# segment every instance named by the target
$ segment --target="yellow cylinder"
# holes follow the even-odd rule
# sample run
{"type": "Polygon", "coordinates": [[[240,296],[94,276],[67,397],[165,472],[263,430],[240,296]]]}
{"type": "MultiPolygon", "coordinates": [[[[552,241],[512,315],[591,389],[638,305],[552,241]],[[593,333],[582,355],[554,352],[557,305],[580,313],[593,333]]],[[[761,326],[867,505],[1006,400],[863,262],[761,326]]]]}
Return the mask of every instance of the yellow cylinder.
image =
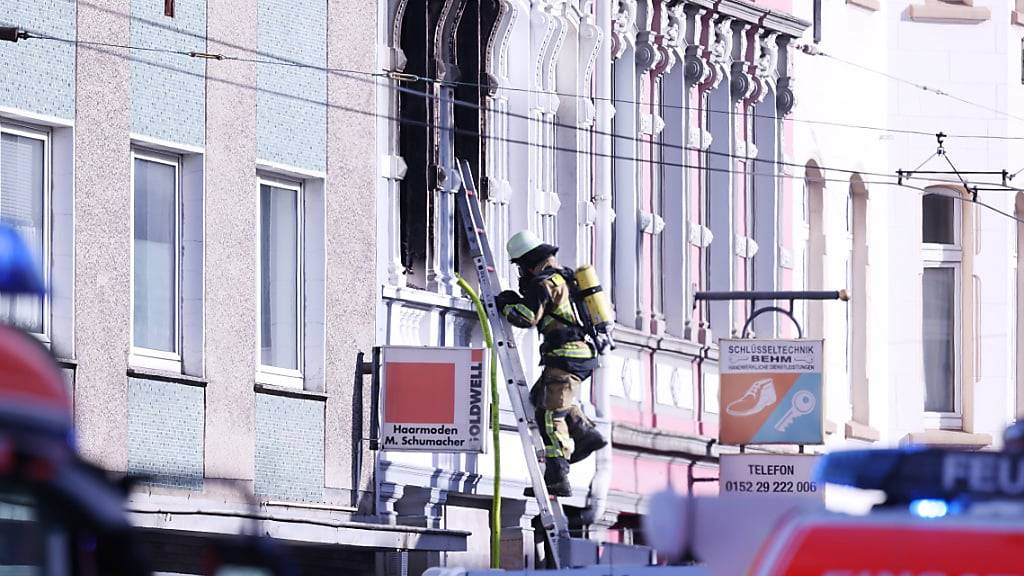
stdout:
{"type": "Polygon", "coordinates": [[[580,290],[580,294],[595,328],[599,332],[604,333],[611,329],[614,322],[614,312],[609,300],[599,282],[599,278],[594,267],[589,265],[583,265],[576,270],[575,278],[580,290]]]}

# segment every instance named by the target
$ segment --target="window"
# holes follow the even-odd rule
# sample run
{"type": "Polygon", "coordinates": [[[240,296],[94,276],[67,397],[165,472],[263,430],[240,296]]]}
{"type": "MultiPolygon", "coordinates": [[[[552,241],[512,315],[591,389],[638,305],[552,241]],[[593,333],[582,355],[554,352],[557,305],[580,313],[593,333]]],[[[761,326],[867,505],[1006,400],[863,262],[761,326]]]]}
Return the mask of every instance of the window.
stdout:
{"type": "Polygon", "coordinates": [[[301,387],[303,290],[302,249],[303,228],[302,209],[302,186],[298,183],[260,179],[259,234],[259,348],[261,372],[268,377],[267,383],[301,387]]]}
{"type": "Polygon", "coordinates": [[[133,315],[132,328],[133,360],[149,367],[180,371],[179,273],[180,235],[180,157],[137,150],[133,155],[133,180],[132,309],[133,315]]]}
{"type": "Polygon", "coordinates": [[[963,368],[961,354],[961,293],[963,253],[961,241],[961,205],[957,200],[956,191],[949,190],[925,194],[922,199],[922,252],[923,260],[922,287],[922,348],[926,421],[931,427],[958,428],[962,425],[961,403],[962,399],[961,382],[963,368]]]}
{"type": "Polygon", "coordinates": [[[164,0],[164,15],[168,17],[175,17],[175,0],[164,0]]]}
{"type": "MultiPolygon", "coordinates": [[[[4,124],[0,129],[0,221],[16,229],[34,253],[40,277],[49,285],[49,204],[50,198],[49,133],[15,125],[4,124]]],[[[14,296],[4,295],[0,297],[0,321],[17,326],[46,339],[49,332],[48,319],[48,299],[29,295],[14,296]]]]}

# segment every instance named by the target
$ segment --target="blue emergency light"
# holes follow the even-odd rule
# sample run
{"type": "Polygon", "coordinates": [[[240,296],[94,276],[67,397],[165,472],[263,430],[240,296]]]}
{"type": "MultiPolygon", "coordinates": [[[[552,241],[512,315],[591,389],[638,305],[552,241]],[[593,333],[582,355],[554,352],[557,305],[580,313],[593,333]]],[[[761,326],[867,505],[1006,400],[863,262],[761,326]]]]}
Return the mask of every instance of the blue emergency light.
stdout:
{"type": "Polygon", "coordinates": [[[840,451],[827,454],[819,465],[816,475],[819,481],[858,488],[883,491],[889,504],[909,504],[913,502],[928,502],[919,507],[921,512],[931,515],[939,513],[935,501],[948,502],[956,500],[1024,500],[1024,453],[990,452],[972,452],[936,449],[910,448],[894,449],[840,451]]]}
{"type": "Polygon", "coordinates": [[[0,293],[13,294],[35,294],[40,295],[45,293],[45,286],[39,272],[37,263],[31,251],[19,233],[14,228],[0,223],[0,293]]]}

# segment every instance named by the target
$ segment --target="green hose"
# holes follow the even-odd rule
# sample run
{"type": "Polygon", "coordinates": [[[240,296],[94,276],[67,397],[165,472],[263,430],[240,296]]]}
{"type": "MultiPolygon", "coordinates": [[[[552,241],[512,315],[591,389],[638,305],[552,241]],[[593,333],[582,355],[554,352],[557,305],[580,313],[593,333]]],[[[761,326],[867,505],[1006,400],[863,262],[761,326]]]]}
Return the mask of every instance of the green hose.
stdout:
{"type": "Polygon", "coordinates": [[[500,569],[501,513],[500,488],[501,484],[499,401],[497,378],[497,355],[493,342],[489,322],[482,302],[476,292],[461,276],[456,275],[458,284],[474,303],[483,334],[485,344],[490,350],[490,372],[491,390],[490,415],[492,439],[494,450],[493,492],[491,512],[491,539],[490,548],[491,568],[500,569]]]}

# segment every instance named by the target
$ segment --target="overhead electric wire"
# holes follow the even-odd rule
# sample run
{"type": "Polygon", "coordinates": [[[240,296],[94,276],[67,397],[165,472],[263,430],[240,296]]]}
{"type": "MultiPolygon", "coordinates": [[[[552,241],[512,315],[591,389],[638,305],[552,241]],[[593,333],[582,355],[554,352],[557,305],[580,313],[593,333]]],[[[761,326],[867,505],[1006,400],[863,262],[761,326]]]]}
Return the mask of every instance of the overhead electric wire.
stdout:
{"type": "MultiPolygon", "coordinates": [[[[1023,122],[1024,118],[990,106],[969,100],[946,91],[913,81],[879,70],[820,51],[816,49],[803,51],[810,55],[820,55],[858,69],[882,76],[896,82],[911,86],[915,88],[941,96],[1000,115],[1023,122]]],[[[1024,139],[1024,138],[1012,138],[1016,139],[1024,139]]]]}
{"type": "MultiPolygon", "coordinates": [[[[774,159],[766,159],[727,152],[710,150],[652,139],[648,140],[641,138],[557,122],[546,122],[545,126],[564,129],[592,136],[606,136],[614,139],[627,141],[635,145],[649,145],[683,151],[700,153],[751,162],[798,168],[806,168],[803,164],[774,159]]],[[[228,60],[251,63],[279,64],[294,67],[310,67],[319,70],[325,69],[299,63],[270,61],[196,52],[169,50],[168,54],[217,60],[221,61],[228,60]]],[[[521,119],[527,122],[537,122],[537,119],[528,115],[506,110],[498,110],[473,102],[447,97],[445,101],[461,107],[474,109],[483,112],[498,114],[508,117],[521,119]]],[[[394,78],[389,73],[369,73],[341,68],[330,68],[329,72],[340,75],[347,75],[357,81],[365,81],[360,76],[371,76],[377,78],[394,78]]],[[[433,100],[441,100],[440,96],[432,93],[398,85],[386,85],[385,87],[402,93],[433,100]]],[[[820,170],[890,178],[896,178],[892,174],[849,169],[826,166],[818,166],[820,170]]],[[[66,40],[90,46],[97,46],[122,49],[126,48],[135,49],[124,45],[66,40]]],[[[58,38],[30,33],[31,38],[51,39],[62,40],[58,38]]],[[[551,149],[550,145],[541,147],[551,149]]]]}
{"type": "MultiPolygon", "coordinates": [[[[264,89],[259,89],[254,86],[207,76],[178,68],[174,68],[150,63],[176,72],[216,82],[231,84],[252,90],[259,90],[286,98],[298,100],[360,115],[449,132],[530,147],[541,147],[549,150],[562,151],[615,160],[624,160],[638,163],[682,168],[707,172],[752,175],[750,171],[718,168],[637,157],[633,157],[540,144],[526,140],[497,136],[459,128],[438,126],[428,122],[398,117],[302,97],[264,89]]],[[[1023,220],[986,203],[957,195],[956,198],[962,201],[975,203],[998,214],[1024,224],[1023,220]]],[[[928,192],[926,188],[890,181],[862,180],[862,184],[893,186],[915,190],[921,192],[928,192]]],[[[139,49],[137,47],[98,42],[66,41],[97,48],[139,49]]],[[[388,74],[374,74],[358,71],[335,68],[328,71],[339,74],[373,75],[379,77],[384,77],[388,74]]],[[[777,172],[764,175],[773,178],[793,180],[806,180],[806,177],[777,172]]],[[[824,177],[813,179],[817,182],[834,182],[848,185],[850,180],[824,177]]],[[[159,49],[150,49],[150,51],[162,51],[167,53],[193,57],[192,53],[159,49]]],[[[857,174],[882,174],[857,171],[848,171],[857,174]]],[[[236,58],[226,56],[217,60],[228,60],[236,58]]],[[[1008,190],[1024,191],[1007,186],[1008,190]]],[[[895,178],[895,175],[884,174],[889,178],[895,178]]],[[[835,172],[842,169],[830,168],[835,172]]]]}
{"type": "MultiPolygon", "coordinates": [[[[186,51],[64,38],[28,31],[26,38],[56,41],[67,43],[164,53],[196,58],[232,61],[309,69],[332,73],[342,73],[375,77],[388,77],[413,82],[437,83],[455,86],[472,87],[483,90],[499,90],[582,99],[640,106],[648,105],[642,101],[537,89],[505,85],[494,85],[458,80],[448,81],[421,75],[392,71],[377,72],[316,65],[297,61],[266,53],[257,52],[247,48],[237,48],[266,56],[268,58],[251,58],[196,51],[186,51]]],[[[752,112],[744,112],[745,116],[843,128],[920,136],[934,136],[934,132],[918,130],[865,125],[825,120],[809,119],[792,116],[780,117],[752,112]]],[[[657,104],[662,108],[704,112],[714,114],[735,115],[734,111],[665,103],[657,104]]],[[[1020,137],[977,134],[948,134],[948,138],[1011,140],[1024,140],[1024,136],[1020,137]]],[[[138,20],[155,25],[162,25],[152,20],[138,20]]],[[[211,39],[194,34],[189,35],[209,41],[211,39]]],[[[818,54],[839,60],[835,57],[819,51],[818,54]]],[[[922,87],[907,80],[900,80],[916,87],[922,87]]],[[[169,30],[180,32],[163,24],[169,30]]],[[[944,95],[953,96],[940,91],[944,95]]],[[[963,100],[971,104],[978,104],[963,100]]]]}

